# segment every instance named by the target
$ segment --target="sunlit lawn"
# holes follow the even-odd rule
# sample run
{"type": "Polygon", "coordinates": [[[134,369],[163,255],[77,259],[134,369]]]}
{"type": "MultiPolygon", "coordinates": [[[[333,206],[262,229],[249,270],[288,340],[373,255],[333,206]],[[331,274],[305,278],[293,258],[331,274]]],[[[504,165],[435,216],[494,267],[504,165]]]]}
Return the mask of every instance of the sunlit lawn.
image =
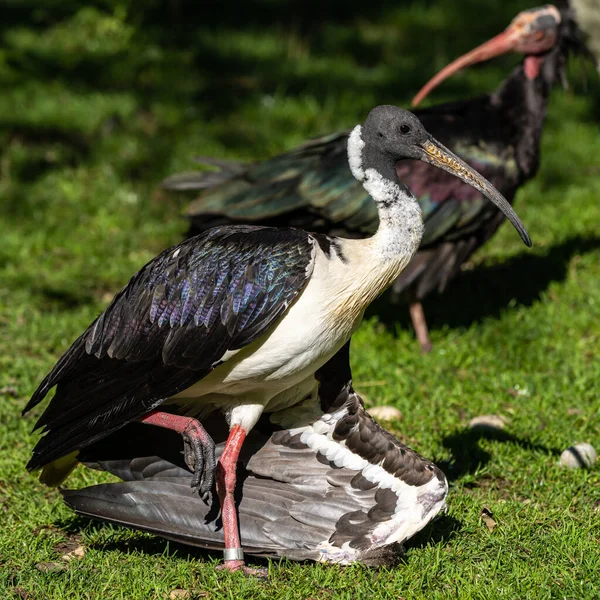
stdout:
{"type": "MultiPolygon", "coordinates": [[[[529,252],[508,226],[483,248],[447,295],[425,302],[435,350],[421,357],[408,324],[407,310],[380,299],[355,337],[352,356],[355,384],[370,405],[391,404],[401,410],[403,419],[388,426],[420,452],[437,460],[450,479],[449,512],[408,543],[405,555],[394,569],[338,568],[309,564],[271,563],[268,582],[213,571],[220,557],[204,554],[145,535],[78,519],[62,505],[58,492],[45,488],[23,469],[35,438],[30,432],[36,415],[19,416],[28,398],[53,363],[134,272],[161,249],[182,239],[186,227],[179,214],[186,198],[171,198],[155,190],[162,176],[193,167],[194,154],[250,158],[282,151],[312,135],[354,125],[377,103],[405,103],[425,79],[449,59],[502,29],[525,4],[517,2],[414,3],[348,3],[338,9],[311,2],[248,2],[244,5],[200,4],[196,14],[187,13],[183,2],[153,0],[143,9],[132,1],[8,3],[0,28],[0,424],[0,587],[2,597],[37,599],[82,598],[167,598],[173,589],[189,590],[189,598],[597,598],[600,581],[600,469],[568,471],[557,466],[561,450],[581,440],[600,448],[600,148],[598,84],[591,79],[587,93],[578,68],[571,69],[572,90],[555,90],[544,137],[540,175],[519,193],[516,206],[535,244],[529,252]],[[468,432],[469,419],[484,413],[507,417],[506,431],[493,437],[468,432]],[[483,506],[492,511],[496,526],[490,530],[480,516],[483,506]],[[86,553],[69,561],[61,557],[81,545],[86,553]]],[[[508,58],[459,77],[436,93],[437,100],[491,90],[518,59],[508,58]]],[[[103,476],[81,469],[68,481],[71,486],[90,484],[103,476]]]]}

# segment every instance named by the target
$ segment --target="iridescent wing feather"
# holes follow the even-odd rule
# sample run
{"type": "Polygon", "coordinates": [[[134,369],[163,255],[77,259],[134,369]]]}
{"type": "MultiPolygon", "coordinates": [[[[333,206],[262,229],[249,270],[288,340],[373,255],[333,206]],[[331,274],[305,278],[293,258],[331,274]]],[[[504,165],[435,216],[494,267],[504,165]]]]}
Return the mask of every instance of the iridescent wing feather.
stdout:
{"type": "Polygon", "coordinates": [[[299,230],[239,226],[214,229],[163,252],[140,270],[118,294],[109,306],[59,360],[33,395],[24,412],[38,404],[55,385],[57,392],[35,426],[46,432],[36,446],[28,468],[36,468],[83,447],[147,413],[165,400],[202,379],[220,362],[226,352],[244,347],[262,335],[304,287],[312,271],[313,243],[308,234],[299,230]]]}

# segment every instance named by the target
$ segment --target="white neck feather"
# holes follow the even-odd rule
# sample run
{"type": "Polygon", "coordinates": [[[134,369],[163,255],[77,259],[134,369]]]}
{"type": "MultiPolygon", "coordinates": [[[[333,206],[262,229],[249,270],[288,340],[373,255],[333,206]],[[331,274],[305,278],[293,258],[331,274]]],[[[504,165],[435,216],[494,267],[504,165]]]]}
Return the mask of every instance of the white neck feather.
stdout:
{"type": "Polygon", "coordinates": [[[315,296],[314,302],[308,302],[312,312],[314,303],[319,304],[324,315],[323,320],[326,325],[326,335],[347,341],[359,324],[366,307],[394,281],[406,267],[419,247],[423,230],[421,211],[415,199],[404,186],[383,177],[373,168],[364,169],[363,156],[364,141],[361,137],[361,128],[357,126],[349,137],[348,148],[349,163],[353,174],[364,186],[377,205],[380,222],[377,232],[372,237],[364,239],[349,239],[337,238],[336,245],[338,249],[334,252],[317,251],[313,275],[302,297],[306,298],[313,292],[315,296]]]}
{"type": "Polygon", "coordinates": [[[375,169],[366,169],[363,186],[375,202],[377,206],[380,223],[377,231],[373,239],[383,259],[392,260],[397,257],[410,260],[418,249],[424,232],[424,226],[420,206],[408,189],[384,178],[375,169]]]}
{"type": "Polygon", "coordinates": [[[405,265],[416,252],[420,244],[424,229],[421,210],[415,198],[407,188],[385,178],[373,168],[364,169],[363,160],[363,149],[365,144],[361,134],[361,126],[357,125],[352,131],[348,140],[348,156],[350,168],[355,178],[363,183],[365,189],[376,203],[380,222],[378,230],[371,240],[377,250],[378,255],[384,260],[402,261],[405,265]]]}
{"type": "Polygon", "coordinates": [[[350,134],[348,140],[347,149],[349,165],[353,176],[359,181],[363,182],[365,175],[362,163],[362,152],[365,145],[361,135],[362,129],[360,125],[357,125],[350,134]]]}

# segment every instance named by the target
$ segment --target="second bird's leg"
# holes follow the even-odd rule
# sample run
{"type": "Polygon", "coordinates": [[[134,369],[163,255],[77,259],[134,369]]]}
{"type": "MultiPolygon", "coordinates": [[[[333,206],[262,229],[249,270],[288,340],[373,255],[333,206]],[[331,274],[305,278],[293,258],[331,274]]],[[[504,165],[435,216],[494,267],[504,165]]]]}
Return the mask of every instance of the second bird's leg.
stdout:
{"type": "Polygon", "coordinates": [[[416,335],[418,341],[421,347],[422,352],[426,353],[432,351],[432,345],[429,336],[429,332],[422,305],[420,301],[411,301],[409,305],[409,309],[412,322],[416,335]]]}
{"type": "Polygon", "coordinates": [[[175,431],[182,436],[184,444],[184,457],[186,464],[194,474],[191,487],[197,490],[203,500],[206,501],[213,486],[216,463],[215,456],[215,444],[211,437],[197,419],[159,411],[154,411],[139,420],[145,424],[153,425],[175,431]]]}

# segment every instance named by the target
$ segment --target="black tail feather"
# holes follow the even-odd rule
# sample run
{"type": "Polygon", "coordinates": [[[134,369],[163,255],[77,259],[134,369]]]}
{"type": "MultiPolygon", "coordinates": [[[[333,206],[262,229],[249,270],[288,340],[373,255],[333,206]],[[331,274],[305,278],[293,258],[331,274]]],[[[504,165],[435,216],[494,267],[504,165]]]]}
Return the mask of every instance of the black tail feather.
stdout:
{"type": "Polygon", "coordinates": [[[201,190],[214,187],[232,179],[246,170],[248,165],[242,162],[238,161],[223,159],[217,159],[210,157],[201,156],[194,158],[198,163],[219,168],[218,170],[190,171],[175,174],[165,179],[161,184],[161,188],[172,191],[182,191],[201,190]]]}

